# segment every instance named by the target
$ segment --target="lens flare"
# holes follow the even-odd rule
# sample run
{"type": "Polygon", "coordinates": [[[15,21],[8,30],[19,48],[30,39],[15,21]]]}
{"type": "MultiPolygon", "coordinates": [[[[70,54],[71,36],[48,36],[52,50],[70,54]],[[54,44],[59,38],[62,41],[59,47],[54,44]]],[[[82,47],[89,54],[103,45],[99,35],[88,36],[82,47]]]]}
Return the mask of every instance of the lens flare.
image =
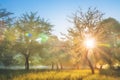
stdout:
{"type": "Polygon", "coordinates": [[[30,33],[25,33],[25,36],[30,37],[33,35],[30,33]]]}
{"type": "Polygon", "coordinates": [[[98,46],[101,46],[110,48],[112,46],[109,44],[98,44],[98,46]]]}
{"type": "Polygon", "coordinates": [[[42,33],[43,34],[39,34],[38,38],[35,40],[40,43],[44,43],[48,40],[48,36],[47,35],[42,33]]]}

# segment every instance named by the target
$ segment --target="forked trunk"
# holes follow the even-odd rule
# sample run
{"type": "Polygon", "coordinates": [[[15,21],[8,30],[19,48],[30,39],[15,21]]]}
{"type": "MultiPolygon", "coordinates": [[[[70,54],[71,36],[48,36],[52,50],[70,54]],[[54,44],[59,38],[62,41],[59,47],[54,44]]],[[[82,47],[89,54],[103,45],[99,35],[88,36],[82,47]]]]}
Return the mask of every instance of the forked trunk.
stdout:
{"type": "Polygon", "coordinates": [[[92,74],[94,74],[94,68],[90,60],[88,59],[87,59],[89,67],[90,67],[92,74]]]}
{"type": "Polygon", "coordinates": [[[88,49],[86,52],[86,59],[88,63],[89,68],[90,67],[92,74],[96,73],[94,72],[94,68],[91,62],[88,57],[88,49]]]}

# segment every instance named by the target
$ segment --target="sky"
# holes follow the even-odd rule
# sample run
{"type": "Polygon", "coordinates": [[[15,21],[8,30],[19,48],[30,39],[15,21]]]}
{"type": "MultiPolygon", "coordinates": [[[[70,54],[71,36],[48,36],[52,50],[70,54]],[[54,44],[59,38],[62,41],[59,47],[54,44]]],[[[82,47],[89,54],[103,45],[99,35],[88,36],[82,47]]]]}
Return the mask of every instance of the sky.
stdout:
{"type": "Polygon", "coordinates": [[[1,8],[5,8],[9,11],[14,13],[14,16],[19,17],[24,13],[29,12],[27,13],[32,12],[37,12],[38,15],[42,18],[43,18],[49,22],[53,25],[54,25],[53,30],[55,31],[51,32],[56,35],[60,38],[61,36],[60,32],[61,33],[65,33],[65,34],[67,33],[67,29],[69,29],[69,27],[72,27],[70,22],[68,21],[72,15],[72,13],[74,13],[80,8],[84,11],[86,11],[89,7],[93,7],[93,8],[95,7],[102,12],[106,14],[104,16],[105,18],[112,17],[116,19],[120,22],[120,0],[0,0],[0,6],[1,8]]]}

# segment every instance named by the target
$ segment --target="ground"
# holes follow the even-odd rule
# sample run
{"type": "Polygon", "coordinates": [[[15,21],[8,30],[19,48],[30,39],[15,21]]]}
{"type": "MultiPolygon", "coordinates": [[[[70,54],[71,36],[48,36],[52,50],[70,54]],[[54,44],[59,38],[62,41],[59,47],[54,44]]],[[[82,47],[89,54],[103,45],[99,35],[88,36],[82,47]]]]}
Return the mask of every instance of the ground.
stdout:
{"type": "Polygon", "coordinates": [[[92,75],[90,70],[86,69],[82,70],[31,70],[27,71],[23,70],[0,70],[0,80],[120,80],[120,77],[116,76],[113,76],[100,74],[98,70],[95,70],[95,74],[93,75],[92,75]]]}

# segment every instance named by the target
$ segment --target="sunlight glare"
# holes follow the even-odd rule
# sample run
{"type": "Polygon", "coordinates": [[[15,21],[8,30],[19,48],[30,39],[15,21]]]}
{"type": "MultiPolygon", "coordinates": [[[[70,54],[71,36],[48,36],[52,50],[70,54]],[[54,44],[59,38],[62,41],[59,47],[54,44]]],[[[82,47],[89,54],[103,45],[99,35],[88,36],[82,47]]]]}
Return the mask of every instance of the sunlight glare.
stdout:
{"type": "Polygon", "coordinates": [[[93,38],[87,38],[84,43],[85,43],[85,46],[90,49],[90,48],[94,48],[95,46],[95,39],[93,38]]]}

